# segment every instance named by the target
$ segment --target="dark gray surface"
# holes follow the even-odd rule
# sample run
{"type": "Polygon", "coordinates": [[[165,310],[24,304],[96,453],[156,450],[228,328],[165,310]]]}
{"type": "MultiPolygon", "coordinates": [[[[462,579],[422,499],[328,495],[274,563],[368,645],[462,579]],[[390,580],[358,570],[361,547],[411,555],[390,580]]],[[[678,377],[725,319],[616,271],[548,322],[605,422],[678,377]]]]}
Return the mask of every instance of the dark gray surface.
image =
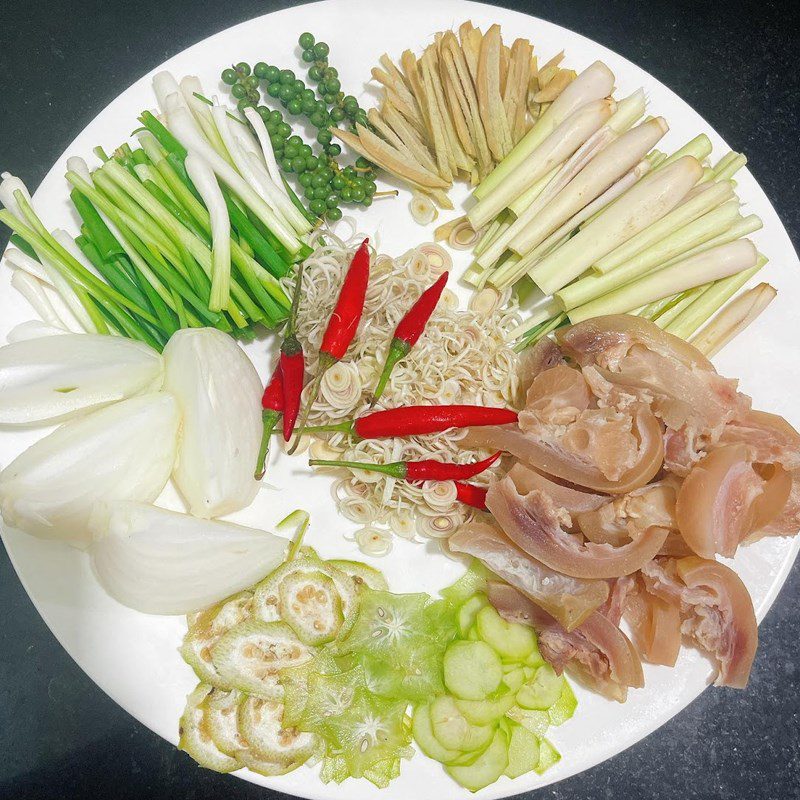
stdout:
{"type": "MultiPolygon", "coordinates": [[[[800,239],[800,212],[797,149],[800,30],[788,3],[655,3],[573,0],[568,2],[504,3],[583,33],[644,67],[693,105],[736,149],[748,152],[751,168],[773,202],[796,245],[800,239]]],[[[2,550],[0,562],[0,799],[79,798],[194,800],[282,797],[239,780],[207,773],[124,713],[78,669],[37,616],[2,550]]],[[[73,137],[111,100],[144,72],[200,39],[233,24],[293,3],[228,0],[223,4],[188,0],[23,3],[19,0],[0,0],[0,168],[21,176],[33,190],[73,137]]],[[[679,716],[635,747],[586,773],[535,793],[537,797],[575,800],[609,798],[800,798],[800,572],[796,568],[760,630],[761,646],[748,691],[708,690],[679,716]]],[[[307,28],[317,32],[312,7],[308,9],[307,28]]]]}

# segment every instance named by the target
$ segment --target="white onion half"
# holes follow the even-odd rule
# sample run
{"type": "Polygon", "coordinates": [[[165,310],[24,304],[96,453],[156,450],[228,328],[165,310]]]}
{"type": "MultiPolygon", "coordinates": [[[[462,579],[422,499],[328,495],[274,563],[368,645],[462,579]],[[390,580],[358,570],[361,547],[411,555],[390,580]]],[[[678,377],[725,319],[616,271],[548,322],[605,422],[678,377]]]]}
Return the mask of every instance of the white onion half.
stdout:
{"type": "Polygon", "coordinates": [[[259,489],[254,474],[263,427],[260,402],[262,387],[257,372],[243,351],[230,336],[213,328],[180,330],[172,336],[164,351],[165,367],[165,386],[178,400],[184,418],[174,478],[193,515],[206,519],[225,515],[250,505],[259,489]]]}
{"type": "Polygon", "coordinates": [[[92,541],[88,529],[88,521],[94,506],[100,501],[131,500],[150,502],[156,499],[166,484],[174,464],[180,417],[177,401],[169,394],[157,393],[129,399],[68,422],[27,449],[0,473],[0,511],[6,524],[38,537],[59,539],[79,547],[85,547],[92,541]]]}
{"type": "Polygon", "coordinates": [[[104,589],[120,603],[142,612],[153,614],[185,614],[208,607],[258,581],[280,564],[285,557],[288,540],[267,532],[226,522],[203,520],[142,503],[117,502],[98,506],[90,522],[95,539],[91,549],[94,571],[104,589]]]}
{"type": "Polygon", "coordinates": [[[37,422],[62,420],[77,413],[134,396],[159,390],[163,381],[163,360],[157,352],[145,344],[124,338],[93,334],[65,334],[58,336],[42,336],[12,343],[0,348],[0,424],[29,424],[37,422]]]}

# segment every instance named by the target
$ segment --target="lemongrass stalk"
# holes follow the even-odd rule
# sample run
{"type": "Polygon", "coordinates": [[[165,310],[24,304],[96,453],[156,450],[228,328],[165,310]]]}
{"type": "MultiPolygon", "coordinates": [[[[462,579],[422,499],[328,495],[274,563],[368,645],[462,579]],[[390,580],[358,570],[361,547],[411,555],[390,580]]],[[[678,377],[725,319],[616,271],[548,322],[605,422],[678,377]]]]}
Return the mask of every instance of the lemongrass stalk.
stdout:
{"type": "Polygon", "coordinates": [[[734,196],[733,187],[729,181],[721,181],[710,186],[710,188],[686,202],[682,202],[671,211],[605,256],[597,260],[592,266],[597,273],[606,274],[614,270],[645,250],[686,225],[696,220],[734,196]]]}
{"type": "Polygon", "coordinates": [[[255,108],[249,107],[244,109],[244,115],[251,124],[261,147],[262,153],[270,176],[275,184],[288,196],[286,189],[283,183],[281,174],[275,157],[270,135],[262,118],[255,108]]]}
{"type": "Polygon", "coordinates": [[[705,291],[713,284],[707,283],[681,293],[673,298],[662,308],[657,313],[650,317],[651,321],[663,329],[705,291]]]}
{"type": "MultiPolygon", "coordinates": [[[[522,257],[512,252],[503,263],[489,277],[488,282],[498,290],[502,290],[515,283],[524,277],[534,265],[538,263],[541,259],[532,253],[529,253],[522,257]]],[[[559,241],[558,246],[563,243],[559,241]]]]}
{"type": "Polygon", "coordinates": [[[747,157],[743,154],[735,154],[736,157],[720,168],[720,165],[714,168],[714,173],[717,180],[723,180],[732,178],[732,176],[747,164],[747,157]]]}
{"type": "Polygon", "coordinates": [[[628,312],[651,320],[656,317],[674,301],[678,299],[681,295],[675,295],[652,302],[640,307],[636,311],[628,312]]]}
{"type": "Polygon", "coordinates": [[[667,327],[667,331],[684,339],[688,339],[756,274],[766,265],[767,259],[760,253],[755,266],[740,273],[716,282],[674,319],[670,323],[667,327]]]}
{"type": "Polygon", "coordinates": [[[485,271],[477,262],[473,262],[465,271],[462,277],[462,280],[469,285],[476,288],[481,281],[481,277],[485,271]]]}
{"type": "Polygon", "coordinates": [[[281,223],[300,234],[309,231],[311,226],[306,219],[296,208],[286,194],[274,184],[267,171],[260,163],[253,163],[233,129],[225,109],[217,104],[211,110],[213,119],[237,170],[245,180],[267,203],[281,223]]]}
{"type": "Polygon", "coordinates": [[[210,147],[192,126],[187,109],[175,108],[169,114],[169,128],[185,148],[195,150],[204,158],[215,173],[252,211],[256,216],[279,240],[284,247],[293,255],[300,249],[300,243],[294,232],[278,219],[270,207],[252,187],[210,147]]]}
{"type": "Polygon", "coordinates": [[[731,201],[710,212],[697,220],[679,229],[635,256],[609,273],[601,275],[593,271],[589,274],[559,290],[556,295],[565,310],[569,310],[601,296],[617,287],[628,283],[656,269],[687,257],[691,248],[699,241],[709,240],[716,235],[718,231],[730,227],[738,215],[739,201],[731,201]]]}
{"type": "Polygon", "coordinates": [[[660,170],[686,156],[692,156],[700,162],[709,156],[712,151],[712,145],[709,137],[705,134],[700,134],[669,156],[660,161],[657,166],[654,167],[654,171],[660,170]]]}
{"type": "Polygon", "coordinates": [[[496,217],[493,221],[486,226],[478,241],[473,249],[473,256],[477,258],[492,242],[499,234],[501,226],[505,226],[503,230],[508,227],[507,213],[503,212],[496,217]]]}
{"type": "MultiPolygon", "coordinates": [[[[668,260],[663,262],[660,266],[670,266],[677,261],[689,256],[702,252],[722,244],[726,244],[749,235],[763,228],[763,221],[756,215],[749,215],[743,218],[738,214],[732,215],[731,209],[734,201],[730,201],[712,212],[707,217],[713,214],[720,214],[720,222],[723,217],[723,209],[726,209],[726,214],[731,214],[732,223],[712,237],[696,244],[679,254],[674,255],[668,260]]],[[[738,211],[738,200],[736,204],[738,211]]],[[[706,217],[697,221],[698,223],[706,217]]]]}
{"type": "Polygon", "coordinates": [[[542,258],[528,273],[545,293],[554,293],[578,276],[598,260],[671,211],[696,181],[702,171],[699,163],[691,157],[685,157],[666,168],[648,176],[636,184],[614,203],[563,245],[542,258]]]}
{"type": "Polygon", "coordinates": [[[568,322],[566,314],[562,313],[544,322],[533,331],[528,337],[524,338],[513,347],[515,352],[521,352],[528,347],[534,344],[557,328],[568,322]]]}
{"type": "Polygon", "coordinates": [[[492,247],[484,254],[482,264],[493,263],[507,248],[512,239],[519,235],[531,221],[537,218],[553,197],[557,195],[592,159],[601,150],[617,136],[606,124],[586,140],[564,164],[557,168],[553,176],[527,207],[519,214],[517,219],[509,229],[493,243],[492,247]]]}
{"type": "Polygon", "coordinates": [[[646,96],[643,88],[639,88],[638,90],[618,102],[616,111],[609,120],[607,124],[616,134],[621,135],[633,127],[644,115],[646,106],[646,96]]]}
{"type": "Polygon", "coordinates": [[[200,194],[206,207],[209,211],[212,231],[212,264],[211,268],[212,278],[209,308],[214,312],[228,309],[230,297],[231,249],[230,228],[230,220],[225,202],[213,172],[203,159],[191,151],[184,161],[187,171],[195,187],[200,194]]]}
{"type": "Polygon", "coordinates": [[[541,194],[555,177],[561,168],[563,164],[558,164],[549,172],[545,175],[509,205],[509,210],[513,215],[517,217],[525,211],[541,194]]]}
{"type": "Polygon", "coordinates": [[[544,209],[535,209],[532,215],[529,209],[517,219],[513,236],[509,241],[511,249],[520,254],[525,254],[540,244],[551,234],[581,211],[586,206],[604,193],[638,164],[652,147],[669,130],[665,120],[660,117],[630,130],[606,146],[559,192],[544,209]]]}
{"type": "Polygon", "coordinates": [[[614,75],[604,63],[597,61],[577,76],[550,105],[529,131],[503,160],[472,193],[479,201],[505,182],[564,120],[583,105],[611,96],[614,86],[614,75]]]}
{"type": "Polygon", "coordinates": [[[777,291],[769,283],[760,283],[759,285],[745,292],[731,301],[690,342],[708,357],[712,357],[728,343],[750,325],[761,314],[777,295],[777,291]]]}
{"type": "Polygon", "coordinates": [[[473,228],[477,229],[486,224],[513,201],[556,166],[566,160],[591,136],[605,124],[615,109],[615,101],[608,99],[593,102],[581,107],[566,119],[494,190],[482,198],[466,214],[473,228]]]}
{"type": "Polygon", "coordinates": [[[648,153],[647,159],[650,164],[652,169],[654,169],[661,165],[667,158],[667,155],[658,149],[654,149],[649,155],[648,153]]]}
{"type": "Polygon", "coordinates": [[[675,294],[705,283],[722,279],[751,268],[756,264],[758,254],[751,240],[743,239],[705,252],[679,262],[672,266],[648,274],[638,280],[617,289],[597,299],[569,311],[569,317],[573,323],[599,316],[610,314],[625,313],[644,304],[675,294]]]}
{"type": "Polygon", "coordinates": [[[506,334],[507,341],[512,341],[524,336],[534,328],[550,318],[560,315],[563,311],[560,305],[554,298],[550,298],[540,305],[533,309],[531,316],[506,334]]]}

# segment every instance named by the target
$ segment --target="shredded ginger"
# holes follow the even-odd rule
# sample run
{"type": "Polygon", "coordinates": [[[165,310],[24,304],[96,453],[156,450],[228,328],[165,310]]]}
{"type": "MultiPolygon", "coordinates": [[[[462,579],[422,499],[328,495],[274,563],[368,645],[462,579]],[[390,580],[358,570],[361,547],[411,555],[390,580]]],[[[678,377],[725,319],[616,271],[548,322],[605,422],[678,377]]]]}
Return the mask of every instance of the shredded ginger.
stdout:
{"type": "MultiPolygon", "coordinates": [[[[478,303],[476,308],[460,309],[457,296],[447,288],[419,341],[407,357],[396,366],[376,410],[404,405],[468,404],[519,408],[520,402],[515,353],[506,342],[507,333],[520,323],[516,303],[507,289],[493,304],[478,303]]],[[[311,413],[310,426],[350,420],[367,412],[396,324],[426,288],[452,264],[449,254],[438,245],[427,243],[394,258],[373,254],[368,292],[360,328],[344,359],[328,371],[322,381],[320,396],[311,413]]],[[[411,484],[377,473],[354,471],[334,483],[333,492],[340,513],[363,528],[355,539],[364,552],[379,556],[391,550],[390,532],[413,542],[446,537],[478,513],[457,501],[453,482],[411,484]]],[[[351,236],[345,241],[327,231],[315,233],[310,242],[314,251],[306,262],[296,333],[306,351],[308,374],[315,375],[320,342],[341,286],[343,275],[359,243],[365,238],[351,227],[351,236]]],[[[328,458],[384,463],[432,458],[449,462],[468,463],[486,456],[486,451],[461,449],[459,442],[466,431],[454,430],[439,434],[404,438],[355,441],[341,432],[318,434],[312,449],[328,458]]],[[[471,481],[484,486],[499,469],[499,464],[471,481]]],[[[284,287],[291,291],[291,278],[284,287]]],[[[308,385],[302,399],[308,399],[308,385]]]]}

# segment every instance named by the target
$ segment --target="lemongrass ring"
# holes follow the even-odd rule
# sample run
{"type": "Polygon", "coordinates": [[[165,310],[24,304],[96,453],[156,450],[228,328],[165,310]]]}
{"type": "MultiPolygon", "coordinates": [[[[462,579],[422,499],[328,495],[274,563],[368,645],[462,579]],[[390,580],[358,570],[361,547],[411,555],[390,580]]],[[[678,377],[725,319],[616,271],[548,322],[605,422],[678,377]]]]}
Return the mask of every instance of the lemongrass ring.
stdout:
{"type": "Polygon", "coordinates": [[[457,250],[470,250],[476,245],[480,238],[480,234],[473,228],[467,219],[464,219],[450,231],[447,240],[450,247],[457,250]]]}
{"type": "Polygon", "coordinates": [[[375,509],[369,501],[365,499],[351,498],[339,502],[339,512],[348,519],[359,524],[367,524],[374,521],[376,513],[375,509]]]}
{"type": "Polygon", "coordinates": [[[430,274],[430,265],[427,256],[419,249],[414,249],[409,255],[405,270],[408,276],[414,280],[421,282],[429,280],[430,274]]]}
{"type": "Polygon", "coordinates": [[[501,295],[495,288],[487,286],[471,296],[468,308],[481,316],[488,316],[494,313],[500,307],[501,295]]]}
{"type": "Polygon", "coordinates": [[[384,530],[373,527],[364,527],[355,533],[355,541],[363,554],[379,557],[387,555],[392,550],[392,539],[389,531],[384,530]]]}
{"type": "Polygon", "coordinates": [[[446,481],[424,481],[422,488],[422,496],[426,503],[433,508],[438,509],[448,508],[456,502],[457,498],[457,490],[455,482],[450,480],[446,481]]]}
{"type": "Polygon", "coordinates": [[[334,408],[340,410],[346,410],[352,408],[361,397],[362,385],[358,368],[353,362],[340,362],[336,363],[325,372],[321,382],[321,394],[324,400],[334,408]]]}
{"type": "Polygon", "coordinates": [[[338,460],[341,456],[342,450],[331,447],[328,442],[322,439],[316,439],[311,444],[309,448],[309,454],[311,459],[328,460],[338,460]]]}
{"type": "Polygon", "coordinates": [[[437,308],[441,310],[452,312],[456,312],[459,307],[459,300],[457,295],[451,289],[444,289],[440,298],[437,308]]]}
{"type": "Polygon", "coordinates": [[[421,225],[427,225],[433,222],[438,216],[438,210],[430,197],[419,192],[414,192],[409,203],[409,211],[414,221],[421,225]]]}
{"type": "Polygon", "coordinates": [[[452,259],[448,252],[440,245],[436,243],[425,243],[416,248],[420,251],[425,254],[431,270],[437,277],[445,271],[451,270],[453,265],[452,259]]]}
{"type": "Polygon", "coordinates": [[[389,514],[388,521],[389,526],[395,535],[412,542],[416,537],[415,512],[409,507],[402,506],[397,508],[389,514]]]}
{"type": "Polygon", "coordinates": [[[441,514],[436,516],[431,516],[421,515],[417,517],[416,524],[416,529],[418,534],[425,537],[438,539],[443,538],[447,538],[454,533],[462,523],[461,517],[450,514],[441,514]]]}

